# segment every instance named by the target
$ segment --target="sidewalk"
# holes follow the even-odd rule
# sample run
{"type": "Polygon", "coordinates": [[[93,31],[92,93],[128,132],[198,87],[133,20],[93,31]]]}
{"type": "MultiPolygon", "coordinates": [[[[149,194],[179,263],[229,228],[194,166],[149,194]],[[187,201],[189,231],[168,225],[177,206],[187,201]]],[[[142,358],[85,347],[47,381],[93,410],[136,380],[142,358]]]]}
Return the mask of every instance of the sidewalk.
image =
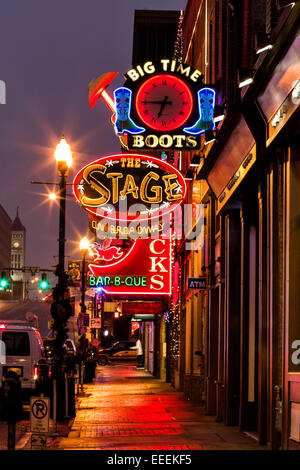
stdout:
{"type": "Polygon", "coordinates": [[[67,437],[59,437],[50,441],[48,445],[50,449],[67,450],[94,450],[98,449],[107,450],[224,450],[228,449],[249,450],[267,449],[260,446],[253,440],[239,432],[237,428],[225,426],[221,423],[216,423],[214,417],[205,416],[203,408],[184,399],[183,394],[174,390],[171,385],[154,378],[149,374],[130,365],[112,365],[98,368],[96,378],[93,383],[84,386],[84,392],[78,397],[76,418],[67,437]]]}

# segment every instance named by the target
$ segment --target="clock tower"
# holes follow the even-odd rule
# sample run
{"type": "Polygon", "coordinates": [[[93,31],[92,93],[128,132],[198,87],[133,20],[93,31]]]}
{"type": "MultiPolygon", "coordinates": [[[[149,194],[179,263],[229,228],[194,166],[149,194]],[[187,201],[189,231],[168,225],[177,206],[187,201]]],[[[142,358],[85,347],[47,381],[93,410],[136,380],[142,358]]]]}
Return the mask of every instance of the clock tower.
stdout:
{"type": "Polygon", "coordinates": [[[19,217],[19,208],[17,208],[16,216],[12,224],[11,235],[11,268],[13,272],[12,276],[13,284],[13,297],[21,300],[25,300],[25,274],[20,271],[14,271],[14,269],[22,268],[25,264],[25,250],[26,234],[26,230],[21,221],[19,217]]]}

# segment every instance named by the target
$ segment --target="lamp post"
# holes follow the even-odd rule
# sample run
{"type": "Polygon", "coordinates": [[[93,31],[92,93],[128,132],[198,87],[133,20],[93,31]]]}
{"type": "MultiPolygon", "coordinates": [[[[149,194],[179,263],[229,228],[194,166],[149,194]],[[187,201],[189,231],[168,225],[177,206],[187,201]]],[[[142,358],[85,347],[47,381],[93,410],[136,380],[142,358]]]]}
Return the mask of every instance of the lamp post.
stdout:
{"type": "Polygon", "coordinates": [[[65,247],[65,218],[66,196],[66,181],[69,174],[69,170],[72,164],[72,153],[70,148],[65,139],[63,135],[61,139],[56,148],[55,154],[55,158],[57,162],[58,173],[60,177],[59,188],[60,188],[59,195],[60,202],[59,207],[59,236],[58,240],[59,244],[59,259],[57,272],[58,276],[58,283],[61,288],[64,281],[64,269],[65,247]]]}
{"type": "Polygon", "coordinates": [[[81,240],[80,244],[80,248],[82,256],[82,283],[81,302],[81,309],[82,313],[86,313],[85,298],[85,263],[87,250],[89,249],[89,241],[86,236],[81,240]]]}
{"type": "Polygon", "coordinates": [[[66,197],[66,183],[70,168],[72,164],[72,152],[63,135],[61,140],[56,147],[55,156],[57,163],[58,174],[60,178],[59,185],[59,235],[58,239],[59,247],[59,256],[56,274],[58,277],[58,282],[56,287],[53,291],[53,299],[54,301],[51,308],[51,313],[54,319],[53,329],[56,331],[56,347],[58,356],[60,356],[62,344],[66,338],[66,334],[65,330],[66,324],[71,313],[71,307],[67,295],[67,283],[64,269],[65,247],[65,219],[66,197]]]}

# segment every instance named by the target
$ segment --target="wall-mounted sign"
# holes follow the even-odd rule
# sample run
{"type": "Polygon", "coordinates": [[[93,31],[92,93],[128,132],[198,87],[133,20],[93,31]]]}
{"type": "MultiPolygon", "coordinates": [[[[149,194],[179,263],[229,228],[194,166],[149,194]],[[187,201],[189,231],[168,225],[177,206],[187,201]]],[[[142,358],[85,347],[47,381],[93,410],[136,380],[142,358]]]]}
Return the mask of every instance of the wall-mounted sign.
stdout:
{"type": "Polygon", "coordinates": [[[206,278],[204,277],[200,277],[196,278],[188,278],[188,289],[206,290],[206,278]]]}
{"type": "Polygon", "coordinates": [[[114,97],[116,113],[116,118],[114,122],[115,130],[118,135],[128,134],[127,147],[132,150],[147,149],[196,149],[200,147],[200,134],[215,127],[213,117],[215,102],[215,91],[210,88],[204,86],[202,82],[203,76],[200,71],[186,64],[179,63],[174,60],[162,59],[156,62],[148,61],[135,67],[127,72],[124,87],[120,87],[114,91],[114,97]]]}
{"type": "Polygon", "coordinates": [[[168,238],[149,239],[139,239],[133,242],[133,247],[130,251],[130,256],[126,256],[121,260],[113,264],[102,265],[94,263],[89,264],[90,274],[88,278],[88,286],[91,288],[102,288],[104,292],[108,294],[131,295],[170,295],[171,291],[171,242],[168,238]]]}
{"type": "Polygon", "coordinates": [[[123,146],[130,150],[138,151],[142,149],[165,149],[194,150],[200,148],[201,141],[200,137],[205,131],[214,129],[215,125],[213,117],[215,104],[215,91],[203,84],[203,74],[197,69],[170,59],[162,59],[158,61],[147,61],[129,70],[125,75],[126,80],[123,86],[114,90],[112,98],[105,89],[115,76],[116,72],[104,74],[92,80],[89,85],[90,104],[92,108],[100,95],[113,112],[111,120],[123,146]]]}
{"type": "Polygon", "coordinates": [[[122,239],[110,239],[106,238],[100,242],[95,242],[91,244],[89,250],[89,254],[92,259],[94,264],[90,264],[92,265],[101,266],[106,268],[115,266],[117,264],[123,263],[126,258],[132,253],[135,247],[136,241],[132,240],[122,239]]]}
{"type": "Polygon", "coordinates": [[[102,324],[101,326],[101,317],[97,318],[91,318],[90,321],[90,328],[97,328],[97,329],[101,328],[102,324]]]}
{"type": "Polygon", "coordinates": [[[78,286],[80,283],[81,276],[80,269],[80,265],[81,265],[80,261],[69,261],[68,264],[68,273],[70,282],[72,286],[78,286]]]}
{"type": "Polygon", "coordinates": [[[73,182],[73,192],[77,201],[85,210],[98,217],[104,217],[109,220],[130,222],[138,220],[143,221],[158,218],[173,211],[182,203],[186,193],[186,184],[183,176],[176,168],[160,159],[150,156],[135,154],[118,154],[100,158],[82,168],[76,175],[73,182]]]}
{"type": "Polygon", "coordinates": [[[160,219],[151,220],[147,224],[144,220],[142,223],[132,226],[124,222],[117,223],[114,221],[103,219],[89,213],[89,230],[94,233],[101,242],[105,238],[124,239],[128,238],[129,239],[144,238],[156,236],[164,234],[165,235],[169,232],[170,226],[168,221],[160,219]]]}

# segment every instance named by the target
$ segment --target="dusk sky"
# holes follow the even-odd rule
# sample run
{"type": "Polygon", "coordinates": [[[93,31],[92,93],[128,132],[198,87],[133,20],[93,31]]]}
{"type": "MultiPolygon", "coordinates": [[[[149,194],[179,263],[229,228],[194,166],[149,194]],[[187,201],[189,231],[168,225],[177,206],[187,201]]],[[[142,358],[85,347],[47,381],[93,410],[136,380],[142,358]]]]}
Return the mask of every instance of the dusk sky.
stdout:
{"type": "MultiPolygon", "coordinates": [[[[63,132],[73,151],[73,164],[68,181],[72,181],[74,175],[83,165],[99,156],[120,152],[120,145],[110,122],[111,113],[101,99],[93,109],[89,110],[87,87],[92,78],[105,72],[120,71],[112,86],[120,86],[123,82],[122,74],[131,67],[134,9],[161,10],[183,10],[187,0],[54,0],[48,2],[37,0],[10,0],[0,4],[0,79],[6,82],[6,105],[0,105],[0,138],[1,180],[0,203],[13,220],[18,206],[21,220],[27,230],[26,265],[39,266],[47,268],[57,264],[58,246],[58,222],[59,212],[57,203],[49,200],[46,196],[55,187],[29,184],[33,181],[59,182],[53,151],[63,132]]],[[[67,259],[81,259],[78,244],[81,237],[88,234],[87,216],[71,196],[67,201],[66,236],[67,240],[66,251],[67,259]]],[[[71,195],[71,186],[68,191],[71,195]]]]}

